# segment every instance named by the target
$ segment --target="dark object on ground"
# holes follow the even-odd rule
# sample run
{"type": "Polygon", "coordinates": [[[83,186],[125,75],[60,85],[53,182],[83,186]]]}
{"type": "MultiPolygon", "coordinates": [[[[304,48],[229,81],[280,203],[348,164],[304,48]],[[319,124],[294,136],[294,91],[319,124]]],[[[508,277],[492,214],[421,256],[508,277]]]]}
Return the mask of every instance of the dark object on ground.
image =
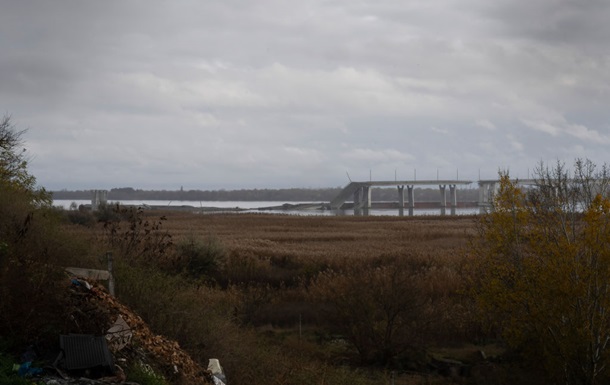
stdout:
{"type": "Polygon", "coordinates": [[[96,337],[92,335],[76,334],[60,335],[60,342],[61,352],[55,364],[61,363],[64,368],[70,371],[77,370],[87,370],[99,372],[99,375],[114,374],[114,365],[112,356],[108,348],[105,337],[96,337]]]}

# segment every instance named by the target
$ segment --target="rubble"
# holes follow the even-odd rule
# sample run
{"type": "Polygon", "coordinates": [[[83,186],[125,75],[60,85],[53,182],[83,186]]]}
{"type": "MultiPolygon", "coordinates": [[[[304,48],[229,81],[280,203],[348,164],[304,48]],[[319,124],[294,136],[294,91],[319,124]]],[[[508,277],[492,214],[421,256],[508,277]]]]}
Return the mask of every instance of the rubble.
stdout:
{"type": "MultiPolygon", "coordinates": [[[[164,376],[168,382],[189,385],[214,384],[212,373],[202,367],[190,357],[188,353],[181,349],[177,342],[153,333],[145,322],[136,314],[107,292],[104,287],[96,284],[90,284],[79,277],[76,286],[72,278],[71,295],[71,304],[72,312],[69,316],[73,323],[82,329],[106,331],[106,335],[100,337],[108,347],[114,358],[116,372],[112,376],[92,379],[85,376],[70,377],[75,373],[63,372],[66,368],[58,368],[58,376],[41,377],[42,383],[48,385],[93,385],[130,384],[129,378],[125,378],[122,366],[126,367],[134,365],[153,367],[156,373],[164,376]],[[91,323],[86,327],[82,325],[87,322],[91,323]]],[[[76,332],[82,333],[81,329],[76,332]]]]}
{"type": "Polygon", "coordinates": [[[108,330],[106,335],[106,339],[111,347],[114,351],[119,351],[129,344],[133,336],[131,329],[124,319],[119,315],[116,320],[112,327],[108,330]]]}
{"type": "Polygon", "coordinates": [[[212,374],[212,378],[214,382],[215,385],[225,385],[226,383],[226,378],[223,370],[218,359],[209,359],[208,367],[208,371],[212,374]]]}
{"type": "MultiPolygon", "coordinates": [[[[182,382],[186,384],[195,384],[212,383],[211,374],[194,361],[184,350],[182,350],[177,342],[162,336],[154,334],[143,320],[137,315],[111,295],[102,287],[95,286],[90,290],[91,294],[90,301],[97,302],[101,305],[106,306],[115,317],[119,316],[129,328],[129,332],[132,336],[133,343],[139,347],[144,354],[152,357],[155,362],[163,366],[161,369],[166,373],[173,373],[173,375],[179,377],[182,382]]],[[[111,345],[111,349],[113,353],[117,353],[120,349],[120,345],[111,345]]]]}

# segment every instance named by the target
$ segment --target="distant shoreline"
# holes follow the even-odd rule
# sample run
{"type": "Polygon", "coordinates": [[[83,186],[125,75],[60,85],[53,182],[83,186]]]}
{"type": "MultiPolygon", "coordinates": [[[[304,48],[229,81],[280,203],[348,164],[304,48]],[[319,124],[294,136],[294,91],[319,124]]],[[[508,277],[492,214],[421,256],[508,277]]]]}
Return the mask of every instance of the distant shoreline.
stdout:
{"type": "MultiPolygon", "coordinates": [[[[141,190],[130,188],[115,188],[108,190],[107,201],[123,201],[127,200],[140,201],[154,200],[163,201],[206,202],[228,202],[232,201],[247,202],[331,202],[341,191],[342,187],[313,189],[309,188],[272,189],[213,190],[141,190]]],[[[51,191],[53,199],[62,200],[91,200],[93,190],[77,190],[71,191],[64,190],[60,191],[51,191]]],[[[372,188],[371,192],[372,202],[398,202],[397,188],[372,188]]],[[[415,202],[439,202],[439,188],[414,188],[415,202]]],[[[478,200],[478,189],[458,189],[458,201],[465,202],[474,202],[478,200]]]]}

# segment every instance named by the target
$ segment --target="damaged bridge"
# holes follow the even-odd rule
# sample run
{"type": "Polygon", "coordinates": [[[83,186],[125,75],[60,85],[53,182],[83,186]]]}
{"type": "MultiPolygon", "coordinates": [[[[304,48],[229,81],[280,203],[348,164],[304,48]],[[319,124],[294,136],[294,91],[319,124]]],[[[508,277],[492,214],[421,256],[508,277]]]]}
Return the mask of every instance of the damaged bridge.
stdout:
{"type": "Polygon", "coordinates": [[[457,185],[469,185],[473,181],[463,180],[423,180],[421,181],[409,180],[404,181],[380,181],[350,182],[330,203],[330,208],[334,210],[340,210],[346,201],[353,197],[353,207],[355,215],[367,215],[371,206],[371,188],[385,186],[397,186],[399,215],[404,216],[405,200],[404,190],[406,185],[407,191],[407,203],[408,215],[414,215],[415,202],[414,197],[414,186],[429,186],[438,185],[440,196],[439,196],[441,216],[446,214],[447,201],[446,188],[449,187],[449,197],[451,215],[455,215],[457,206],[457,185]]]}

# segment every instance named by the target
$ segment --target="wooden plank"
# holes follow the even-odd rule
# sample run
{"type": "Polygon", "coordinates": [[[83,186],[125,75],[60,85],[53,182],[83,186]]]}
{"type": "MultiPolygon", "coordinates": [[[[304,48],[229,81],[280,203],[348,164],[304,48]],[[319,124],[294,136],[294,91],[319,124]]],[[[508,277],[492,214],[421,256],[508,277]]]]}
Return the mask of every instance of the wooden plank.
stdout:
{"type": "Polygon", "coordinates": [[[69,267],[64,270],[70,273],[83,278],[95,280],[108,280],[110,277],[110,273],[106,270],[102,270],[90,269],[73,267],[69,267]]]}

